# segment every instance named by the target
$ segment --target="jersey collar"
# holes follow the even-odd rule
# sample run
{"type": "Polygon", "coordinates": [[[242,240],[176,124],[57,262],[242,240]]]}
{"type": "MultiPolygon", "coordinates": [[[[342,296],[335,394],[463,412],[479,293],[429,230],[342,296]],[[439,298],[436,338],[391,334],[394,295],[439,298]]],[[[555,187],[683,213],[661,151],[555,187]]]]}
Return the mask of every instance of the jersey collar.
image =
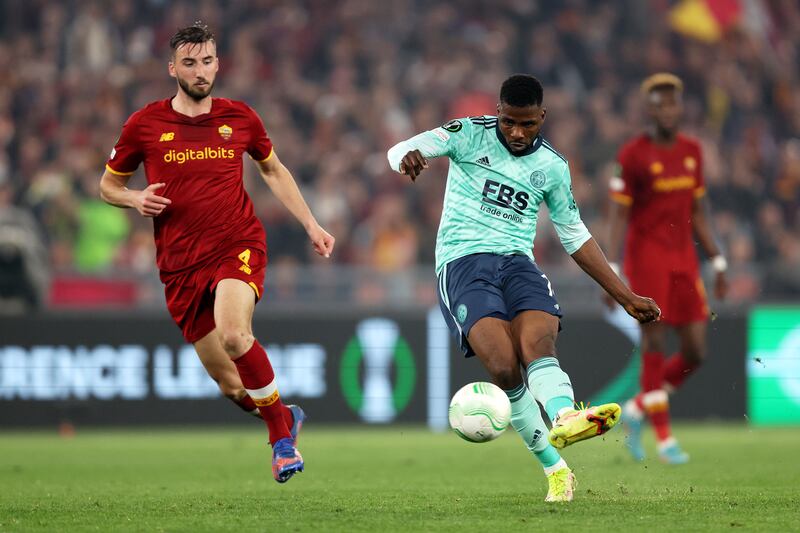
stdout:
{"type": "Polygon", "coordinates": [[[201,122],[209,117],[213,115],[214,109],[214,102],[215,98],[212,97],[212,105],[211,109],[208,113],[204,113],[193,117],[183,114],[175,110],[172,106],[172,101],[174,97],[173,96],[165,100],[165,106],[168,111],[174,116],[178,117],[183,121],[193,123],[201,122]]]}
{"type": "Polygon", "coordinates": [[[540,147],[542,143],[542,138],[539,134],[534,140],[532,144],[525,150],[521,152],[513,152],[508,145],[505,139],[499,129],[499,122],[495,127],[495,131],[498,139],[500,143],[504,146],[511,155],[515,157],[521,157],[529,155],[533,153],[540,147]]]}

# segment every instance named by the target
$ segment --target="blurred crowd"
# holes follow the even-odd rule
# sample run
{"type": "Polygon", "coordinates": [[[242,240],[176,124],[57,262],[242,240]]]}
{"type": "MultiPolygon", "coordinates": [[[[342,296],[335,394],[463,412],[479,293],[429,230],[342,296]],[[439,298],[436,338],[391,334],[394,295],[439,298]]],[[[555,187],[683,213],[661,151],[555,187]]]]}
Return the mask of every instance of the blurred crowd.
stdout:
{"type": "MultiPolygon", "coordinates": [[[[393,0],[379,3],[373,0],[85,1],[5,0],[0,13],[0,209],[25,209],[40,226],[54,277],[68,272],[108,278],[122,272],[152,275],[155,270],[150,219],[102,204],[97,187],[106,159],[127,116],[146,103],[175,94],[175,81],[167,75],[168,39],[176,29],[202,19],[217,34],[220,70],[214,94],[246,101],[261,114],[283,162],[292,170],[320,222],[337,237],[336,262],[390,274],[433,263],[434,242],[445,184],[446,162],[440,161],[414,185],[389,170],[384,153],[393,143],[457,117],[493,112],[502,80],[514,71],[534,74],[545,84],[546,138],[569,159],[578,206],[594,235],[604,241],[608,182],[619,145],[644,127],[638,83],[653,71],[673,71],[685,80],[685,131],[702,141],[714,226],[731,265],[732,300],[778,299],[800,295],[800,20],[800,4],[793,0],[745,1],[745,20],[716,42],[699,42],[668,27],[668,1],[393,0]]],[[[301,228],[257,179],[251,164],[245,160],[245,182],[266,227],[272,268],[290,284],[294,267],[317,262],[301,228]]],[[[535,254],[545,270],[575,271],[545,218],[540,225],[535,254]]],[[[143,188],[144,177],[140,169],[129,186],[143,188]]]]}

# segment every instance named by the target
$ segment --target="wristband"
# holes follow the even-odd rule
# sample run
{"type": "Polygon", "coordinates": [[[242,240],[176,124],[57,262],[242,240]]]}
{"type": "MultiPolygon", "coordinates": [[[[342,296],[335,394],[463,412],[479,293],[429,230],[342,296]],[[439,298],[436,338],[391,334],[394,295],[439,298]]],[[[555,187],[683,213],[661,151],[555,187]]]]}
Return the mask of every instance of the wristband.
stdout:
{"type": "Polygon", "coordinates": [[[710,264],[711,262],[712,267],[717,273],[721,273],[726,271],[728,267],[728,264],[726,259],[723,255],[719,254],[710,259],[710,264]]]}

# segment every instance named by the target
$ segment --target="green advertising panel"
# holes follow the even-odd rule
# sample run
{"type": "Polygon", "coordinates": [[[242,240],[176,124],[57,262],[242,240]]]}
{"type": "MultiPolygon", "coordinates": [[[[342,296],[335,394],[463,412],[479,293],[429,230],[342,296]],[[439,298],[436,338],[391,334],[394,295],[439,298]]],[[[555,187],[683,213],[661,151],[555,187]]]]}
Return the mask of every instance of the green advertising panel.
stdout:
{"type": "Polygon", "coordinates": [[[747,371],[748,391],[748,413],[751,423],[765,425],[779,425],[800,424],[800,307],[761,307],[753,310],[750,316],[749,323],[747,371]]]}

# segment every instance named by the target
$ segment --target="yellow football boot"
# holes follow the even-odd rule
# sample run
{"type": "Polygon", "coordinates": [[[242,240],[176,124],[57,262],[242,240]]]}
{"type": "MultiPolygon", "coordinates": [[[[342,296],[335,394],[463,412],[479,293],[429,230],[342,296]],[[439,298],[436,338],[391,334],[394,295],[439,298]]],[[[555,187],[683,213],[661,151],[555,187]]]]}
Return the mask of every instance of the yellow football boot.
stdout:
{"type": "Polygon", "coordinates": [[[619,420],[621,415],[621,407],[616,403],[609,403],[597,406],[568,411],[559,416],[554,423],[549,435],[549,442],[556,448],[561,449],[576,442],[607,433],[619,420]]]}
{"type": "Polygon", "coordinates": [[[548,493],[544,502],[568,502],[573,500],[574,491],[577,485],[576,479],[573,473],[567,466],[552,473],[547,476],[549,487],[548,493]]]}

